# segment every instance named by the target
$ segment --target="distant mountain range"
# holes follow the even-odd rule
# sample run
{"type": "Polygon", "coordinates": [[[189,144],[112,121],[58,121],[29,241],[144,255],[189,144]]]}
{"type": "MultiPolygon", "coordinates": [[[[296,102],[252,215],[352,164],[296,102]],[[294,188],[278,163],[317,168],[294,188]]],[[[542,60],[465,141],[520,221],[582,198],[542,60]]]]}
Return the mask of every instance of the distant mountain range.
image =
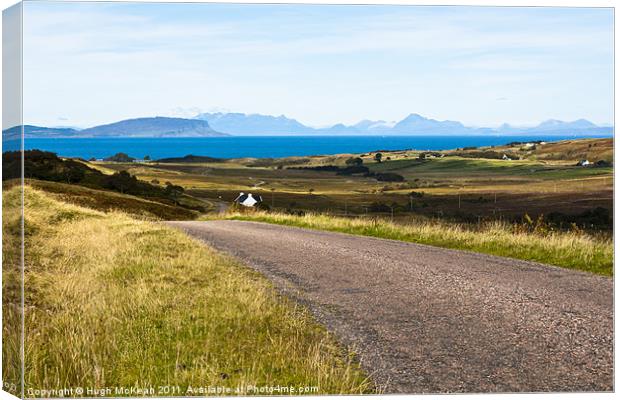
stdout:
{"type": "MultiPolygon", "coordinates": [[[[411,114],[400,121],[364,120],[354,125],[337,124],[326,128],[313,128],[284,116],[273,116],[257,114],[227,113],[202,113],[192,119],[159,117],[130,119],[80,130],[71,128],[52,128],[24,125],[25,138],[98,137],[217,137],[233,135],[255,136],[268,135],[488,135],[577,135],[584,136],[613,135],[614,128],[609,126],[598,126],[584,119],[568,122],[556,120],[547,120],[534,127],[515,127],[508,124],[495,128],[468,127],[457,121],[428,119],[418,114],[411,114]]],[[[2,132],[5,139],[18,138],[20,134],[20,127],[14,127],[2,132]]]]}
{"type": "Polygon", "coordinates": [[[515,127],[505,124],[498,128],[484,128],[466,127],[461,122],[448,120],[442,121],[426,118],[418,114],[411,114],[402,120],[395,122],[364,120],[354,125],[337,124],[327,128],[314,128],[304,125],[296,120],[288,118],[282,115],[278,117],[256,114],[228,113],[205,113],[196,115],[196,119],[208,121],[213,129],[233,135],[308,135],[313,134],[336,135],[436,135],[506,134],[504,135],[533,134],[561,135],[568,134],[592,135],[613,134],[613,127],[600,127],[584,119],[568,122],[553,120],[546,121],[535,127],[515,127]]]}

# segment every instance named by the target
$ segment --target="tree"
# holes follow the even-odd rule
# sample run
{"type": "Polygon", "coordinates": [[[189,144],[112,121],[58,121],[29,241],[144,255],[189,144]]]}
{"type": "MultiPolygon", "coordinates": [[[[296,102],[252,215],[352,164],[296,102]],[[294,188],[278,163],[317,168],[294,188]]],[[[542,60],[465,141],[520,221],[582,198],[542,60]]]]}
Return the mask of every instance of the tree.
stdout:
{"type": "Polygon", "coordinates": [[[84,170],[76,168],[68,168],[65,173],[66,180],[68,184],[80,182],[85,177],[85,173],[84,170]]]}
{"type": "Polygon", "coordinates": [[[348,165],[355,166],[359,166],[363,164],[363,159],[362,159],[359,157],[353,157],[349,158],[344,162],[348,165]]]}
{"type": "Polygon", "coordinates": [[[311,196],[312,194],[315,190],[314,188],[313,188],[309,188],[308,191],[311,196]]]}
{"type": "Polygon", "coordinates": [[[148,161],[152,160],[150,159],[152,158],[148,155],[145,155],[143,159],[143,160],[148,161]]]}
{"type": "Polygon", "coordinates": [[[382,153],[379,152],[375,154],[374,159],[379,163],[381,163],[382,159],[382,153]]]}
{"type": "Polygon", "coordinates": [[[111,188],[124,193],[131,189],[135,187],[137,183],[137,178],[131,175],[125,170],[113,174],[109,178],[108,184],[111,188]]]}
{"type": "Polygon", "coordinates": [[[166,182],[166,184],[165,193],[172,198],[175,202],[176,203],[178,203],[177,200],[180,195],[184,192],[184,188],[178,185],[175,185],[170,182],[166,182]]]}

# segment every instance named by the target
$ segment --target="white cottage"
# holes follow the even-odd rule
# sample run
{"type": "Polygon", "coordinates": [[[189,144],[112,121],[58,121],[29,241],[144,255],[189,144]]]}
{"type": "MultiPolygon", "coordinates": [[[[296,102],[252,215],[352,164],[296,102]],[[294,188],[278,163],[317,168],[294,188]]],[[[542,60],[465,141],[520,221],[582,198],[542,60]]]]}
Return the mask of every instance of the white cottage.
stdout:
{"type": "Polygon", "coordinates": [[[247,207],[255,207],[263,201],[262,196],[258,195],[253,195],[250,193],[246,194],[242,192],[241,192],[238,197],[234,200],[234,202],[240,205],[247,207]]]}

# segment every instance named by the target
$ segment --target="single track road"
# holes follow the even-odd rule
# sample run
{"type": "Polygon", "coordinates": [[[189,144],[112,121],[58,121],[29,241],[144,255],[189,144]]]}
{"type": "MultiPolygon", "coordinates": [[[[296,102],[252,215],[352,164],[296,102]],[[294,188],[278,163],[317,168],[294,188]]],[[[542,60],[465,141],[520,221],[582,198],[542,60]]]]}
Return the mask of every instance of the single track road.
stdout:
{"type": "Polygon", "coordinates": [[[240,259],[272,280],[281,292],[307,306],[322,323],[345,345],[355,349],[364,368],[384,393],[509,392],[572,391],[613,391],[613,279],[605,277],[518,260],[389,240],[244,221],[210,221],[206,222],[172,222],[166,223],[240,259]]]}

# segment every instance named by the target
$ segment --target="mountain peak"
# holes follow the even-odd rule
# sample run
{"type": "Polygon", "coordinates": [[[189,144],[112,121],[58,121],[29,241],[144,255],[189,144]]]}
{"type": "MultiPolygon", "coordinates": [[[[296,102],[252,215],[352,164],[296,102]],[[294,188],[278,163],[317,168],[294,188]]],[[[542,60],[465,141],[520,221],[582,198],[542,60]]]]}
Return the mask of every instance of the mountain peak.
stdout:
{"type": "Polygon", "coordinates": [[[227,113],[223,114],[219,113],[218,114],[202,113],[195,117],[198,120],[207,121],[215,130],[235,135],[274,135],[287,134],[291,135],[312,133],[313,129],[306,126],[293,119],[288,118],[284,115],[275,116],[259,114],[227,113]]]}
{"type": "Polygon", "coordinates": [[[419,114],[415,113],[411,113],[401,121],[418,121],[429,120],[419,114]]]}
{"type": "Polygon", "coordinates": [[[597,125],[587,120],[582,118],[571,122],[567,122],[555,119],[550,119],[542,122],[535,128],[546,130],[569,129],[584,129],[597,128],[597,125]]]}

